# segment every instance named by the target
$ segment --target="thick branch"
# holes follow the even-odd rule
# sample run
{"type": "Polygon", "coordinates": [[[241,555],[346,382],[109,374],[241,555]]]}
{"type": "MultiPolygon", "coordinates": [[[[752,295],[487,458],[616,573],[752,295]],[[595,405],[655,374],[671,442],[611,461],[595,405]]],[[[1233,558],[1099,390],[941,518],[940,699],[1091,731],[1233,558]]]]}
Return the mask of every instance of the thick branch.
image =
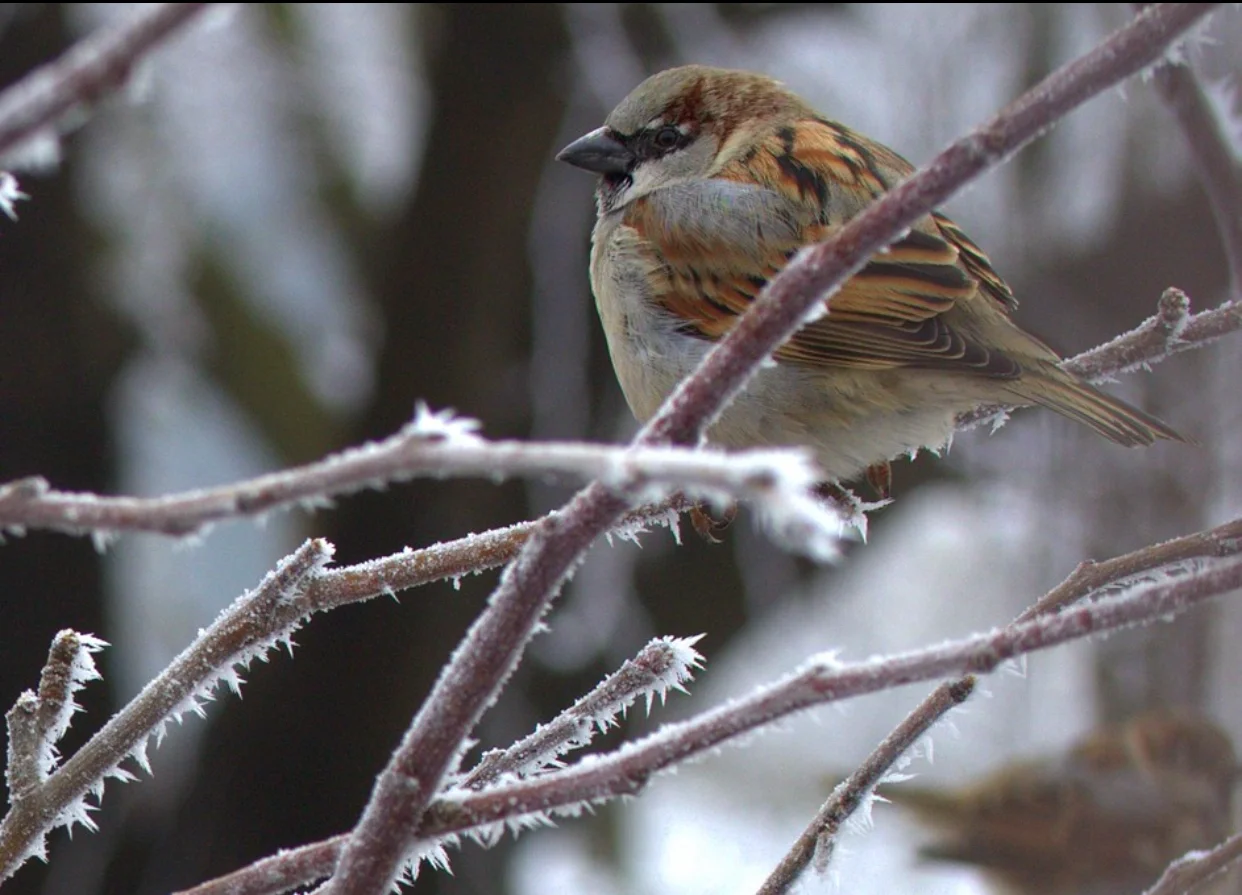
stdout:
{"type": "MultiPolygon", "coordinates": [[[[999,163],[1076,106],[1158,59],[1170,42],[1213,8],[1212,4],[1164,4],[1152,7],[1085,56],[1056,72],[974,133],[952,145],[928,166],[872,205],[823,244],[803,251],[763,289],[754,306],[679,387],[638,437],[639,444],[692,443],[743,386],[765,357],[798,328],[813,304],[838,287],[873,254],[979,174],[999,163]]],[[[380,778],[324,893],[361,895],[386,891],[413,844],[419,821],[440,786],[461,745],[516,664],[528,640],[570,570],[587,546],[629,507],[628,499],[596,483],[578,494],[560,516],[541,521],[518,559],[508,568],[486,609],[460,644],[380,778]]]]}
{"type": "Polygon", "coordinates": [[[77,43],[58,59],[30,73],[0,94],[0,159],[4,159],[24,142],[45,129],[55,130],[68,113],[77,112],[125,86],[135,66],[148,54],[199,15],[211,4],[201,3],[163,3],[140,10],[124,24],[93,35],[77,43]]]}
{"type": "MultiPolygon", "coordinates": [[[[1170,617],[1217,595],[1242,587],[1242,560],[1215,562],[1195,574],[1157,584],[1139,584],[1126,593],[947,644],[848,665],[830,659],[815,661],[781,681],[684,722],[667,725],[655,734],[572,767],[528,780],[471,792],[457,791],[432,803],[416,831],[416,839],[429,841],[526,815],[545,816],[560,809],[575,811],[582,805],[638,793],[656,773],[714,749],[806,708],[948,675],[987,673],[1009,659],[1076,639],[1170,617]]],[[[268,895],[310,883],[332,871],[350,833],[280,854],[182,894],[195,895],[268,895]],[[298,878],[292,868],[310,873],[298,878]]],[[[899,754],[904,737],[912,741],[944,711],[968,695],[961,690],[949,693],[945,703],[919,707],[885,743],[873,768],[871,758],[861,773],[879,778],[887,770],[882,761],[899,754]]],[[[849,812],[834,815],[839,824],[849,812]]]]}

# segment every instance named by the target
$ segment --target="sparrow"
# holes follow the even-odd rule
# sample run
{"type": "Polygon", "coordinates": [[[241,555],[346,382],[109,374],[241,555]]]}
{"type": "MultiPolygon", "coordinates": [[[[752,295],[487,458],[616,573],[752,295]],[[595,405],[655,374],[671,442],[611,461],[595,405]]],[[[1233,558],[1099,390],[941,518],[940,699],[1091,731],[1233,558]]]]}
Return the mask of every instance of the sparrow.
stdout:
{"type": "MultiPolygon", "coordinates": [[[[609,114],[604,125],[567,145],[556,158],[599,175],[590,266],[591,283],[617,378],[634,415],[644,423],[799,250],[826,238],[915,169],[897,153],[821,115],[777,81],[757,73],[690,65],[663,71],[642,82],[609,114]]],[[[828,481],[847,481],[866,471],[872,483],[886,489],[891,458],[946,446],[958,415],[986,405],[1043,405],[1124,446],[1147,445],[1158,439],[1187,441],[1169,426],[1057,367],[1061,357],[1011,320],[1017,301],[984,252],[945,215],[930,213],[846,282],[827,304],[827,313],[795,332],[708,430],[708,441],[724,448],[803,445],[812,449],[828,481]]]]}
{"type": "Polygon", "coordinates": [[[1009,765],[961,790],[949,790],[903,784],[885,788],[884,797],[909,810],[940,838],[920,851],[924,858],[969,863],[985,869],[1007,890],[1025,895],[1082,895],[1139,891],[1156,880],[1166,865],[1190,850],[1212,847],[1227,837],[1232,827],[1232,796],[1239,769],[1230,737],[1208,718],[1187,708],[1161,708],[1144,713],[1124,723],[1098,727],[1060,756],[1009,765]]]}

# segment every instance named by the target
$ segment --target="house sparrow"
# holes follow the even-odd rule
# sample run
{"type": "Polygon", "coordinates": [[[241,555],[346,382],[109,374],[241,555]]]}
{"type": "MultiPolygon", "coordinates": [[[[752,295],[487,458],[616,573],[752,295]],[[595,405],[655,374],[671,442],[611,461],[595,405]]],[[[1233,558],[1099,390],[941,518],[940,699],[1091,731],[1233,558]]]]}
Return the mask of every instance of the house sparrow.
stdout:
{"type": "Polygon", "coordinates": [[[1188,709],[1167,708],[1148,711],[1122,724],[1099,727],[1058,758],[1009,765],[965,788],[953,791],[902,784],[885,788],[884,797],[909,810],[939,838],[920,852],[926,858],[968,863],[985,869],[1008,890],[1025,895],[1094,895],[1137,892],[1154,882],[1167,864],[1191,850],[1215,846],[1229,834],[1232,824],[1231,800],[1239,769],[1230,738],[1209,719],[1188,709]]]}
{"type": "MultiPolygon", "coordinates": [[[[799,249],[823,240],[914,169],[893,151],[823,117],[776,81],[758,74],[693,65],[663,71],[644,81],[610,113],[604,126],[569,144],[556,158],[600,175],[590,277],[615,370],[631,410],[644,423],[799,249]]],[[[873,483],[887,483],[887,461],[902,454],[946,445],[958,414],[991,404],[1046,406],[1123,445],[1148,445],[1158,438],[1186,441],[1166,424],[1059,369],[1059,355],[1011,321],[1017,301],[982,251],[947,217],[933,212],[852,277],[831,299],[828,314],[806,325],[785,343],[709,430],[708,440],[723,447],[808,445],[830,480],[848,480],[867,470],[873,483]]]]}

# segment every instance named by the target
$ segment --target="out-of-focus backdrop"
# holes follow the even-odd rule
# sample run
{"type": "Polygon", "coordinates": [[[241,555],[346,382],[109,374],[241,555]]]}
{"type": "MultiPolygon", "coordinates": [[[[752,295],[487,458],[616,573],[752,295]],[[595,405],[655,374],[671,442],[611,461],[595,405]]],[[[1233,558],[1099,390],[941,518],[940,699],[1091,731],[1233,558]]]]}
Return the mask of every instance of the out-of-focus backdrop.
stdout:
{"type": "MultiPolygon", "coordinates": [[[[487,436],[620,441],[635,429],[612,375],[586,279],[592,179],[552,159],[649,73],[690,61],[767,71],[827,113],[918,162],[1126,20],[1127,7],[1110,4],[294,4],[248,5],[214,13],[143,64],[128,94],[106,101],[70,139],[22,161],[20,221],[0,220],[0,480],[39,473],[64,488],[149,495],[234,480],[394,432],[420,401],[479,419],[487,436]]],[[[1242,341],[1235,337],[1119,382],[1114,389],[1202,443],[1123,451],[1046,412],[1022,412],[998,432],[961,434],[946,459],[923,457],[896,468],[895,499],[838,569],[815,569],[774,549],[744,511],[719,547],[654,531],[635,544],[599,545],[566,592],[508,691],[477,732],[484,745],[506,744],[565,706],[655,635],[705,633],[706,672],[650,720],[634,712],[625,734],[742,692],[827,649],[852,659],[999,625],[1088,556],[1100,558],[1225,520],[1242,509],[1242,341]]],[[[164,893],[352,825],[378,771],[496,577],[489,574],[319,616],[297,636],[297,650],[250,670],[243,700],[222,696],[203,721],[191,718],[152,754],[154,778],[108,788],[95,834],[55,835],[48,865],[28,865],[4,893],[164,893]]],[[[0,707],[34,684],[53,633],[69,626],[111,641],[66,749],[98,726],[221,609],[309,533],[331,538],[345,564],[517,521],[557,506],[572,490],[553,484],[425,481],[343,499],[333,510],[221,525],[192,545],[128,534],[101,551],[89,540],[35,532],[0,546],[0,707]]],[[[1021,297],[1020,322],[1067,354],[1095,346],[1147,318],[1165,286],[1178,285],[1202,308],[1225,298],[1227,266],[1180,133],[1147,84],[1137,79],[1094,101],[949,206],[1021,297]]],[[[452,854],[454,875],[423,872],[419,893],[724,893],[753,891],[832,787],[926,690],[912,688],[828,711],[655,783],[644,797],[486,851],[471,844],[452,854]]],[[[1035,657],[941,727],[910,768],[927,784],[959,784],[1012,759],[1058,752],[1089,727],[1162,705],[1195,706],[1242,734],[1238,606],[1226,600],[1165,625],[1035,657]]],[[[834,868],[844,892],[983,892],[982,876],[917,861],[918,834],[895,807],[879,806],[873,831],[850,837],[834,868]]],[[[0,4],[0,86],[53,58],[78,37],[130,14],[123,4],[0,4]]],[[[1236,138],[1242,14],[1229,7],[1188,50],[1236,138]]]]}

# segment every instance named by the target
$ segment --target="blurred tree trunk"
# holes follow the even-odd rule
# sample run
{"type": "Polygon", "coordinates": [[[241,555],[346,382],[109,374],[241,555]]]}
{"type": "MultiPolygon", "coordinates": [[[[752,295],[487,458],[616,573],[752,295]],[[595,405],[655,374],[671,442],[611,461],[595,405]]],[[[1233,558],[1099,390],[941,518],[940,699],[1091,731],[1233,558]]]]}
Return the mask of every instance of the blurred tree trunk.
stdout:
{"type": "MultiPolygon", "coordinates": [[[[556,147],[547,144],[563,113],[566,38],[559,9],[552,5],[446,5],[422,8],[417,39],[427,40],[433,112],[417,193],[394,230],[371,238],[362,255],[387,330],[373,406],[348,442],[390,434],[411,417],[416,399],[482,419],[490,436],[522,436],[528,425],[526,366],[529,302],[527,234],[531,206],[541,171],[556,147]]],[[[200,785],[186,800],[182,823],[158,850],[168,858],[141,891],[157,892],[226,872],[266,854],[347,829],[356,821],[376,776],[495,580],[489,576],[464,581],[459,591],[446,584],[317,619],[298,636],[297,660],[256,675],[241,703],[232,702],[208,734],[200,785]]],[[[315,518],[339,548],[338,562],[357,561],[519,520],[526,512],[521,484],[432,482],[351,497],[336,513],[315,518]]],[[[483,855],[471,844],[468,858],[455,863],[456,875],[424,873],[417,891],[499,892],[499,855],[483,855]]]]}

